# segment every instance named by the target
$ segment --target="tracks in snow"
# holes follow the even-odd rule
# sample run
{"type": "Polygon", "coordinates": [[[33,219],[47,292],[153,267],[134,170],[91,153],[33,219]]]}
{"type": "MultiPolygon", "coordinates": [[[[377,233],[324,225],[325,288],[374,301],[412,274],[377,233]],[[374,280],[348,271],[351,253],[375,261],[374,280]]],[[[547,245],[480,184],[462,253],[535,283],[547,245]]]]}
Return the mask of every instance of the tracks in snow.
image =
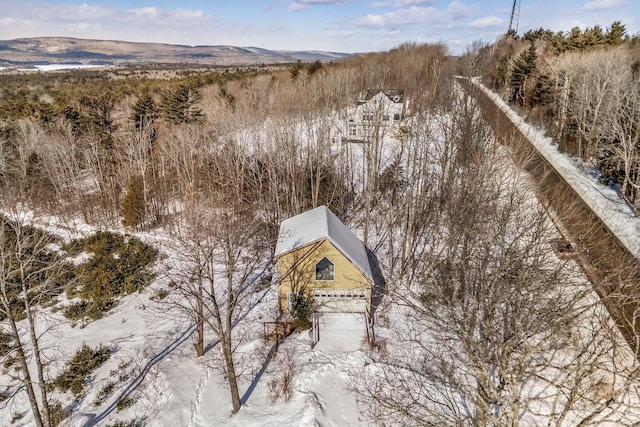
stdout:
{"type": "Polygon", "coordinates": [[[191,427],[195,426],[196,418],[200,411],[201,403],[203,395],[204,389],[207,383],[210,376],[211,368],[207,365],[205,373],[201,378],[196,389],[196,395],[194,400],[191,404],[191,414],[188,426],[191,427]]]}
{"type": "MultiPolygon", "coordinates": [[[[187,328],[181,335],[151,359],[144,367],[141,371],[129,384],[122,393],[105,408],[100,414],[94,415],[84,423],[83,427],[92,427],[105,420],[110,414],[116,410],[118,402],[124,398],[130,396],[140,385],[152,368],[180,346],[192,336],[196,329],[195,323],[187,328]]],[[[196,390],[196,397],[197,405],[192,407],[192,413],[190,423],[195,417],[199,411],[202,392],[210,375],[210,369],[209,367],[201,379],[196,390]],[[198,412],[193,412],[195,408],[198,412]]],[[[269,292],[271,288],[267,288],[257,299],[255,303],[231,326],[234,327],[241,321],[254,309],[259,305],[269,292]]],[[[217,345],[219,341],[215,341],[207,346],[205,353],[217,345]]],[[[256,276],[256,278],[261,277],[262,273],[256,276]]]]}

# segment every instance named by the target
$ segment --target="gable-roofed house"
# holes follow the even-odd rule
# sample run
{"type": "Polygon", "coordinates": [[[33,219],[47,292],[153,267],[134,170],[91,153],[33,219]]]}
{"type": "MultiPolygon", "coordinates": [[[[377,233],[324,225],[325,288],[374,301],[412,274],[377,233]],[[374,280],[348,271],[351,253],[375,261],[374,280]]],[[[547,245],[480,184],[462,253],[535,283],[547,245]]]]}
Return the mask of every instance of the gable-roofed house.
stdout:
{"type": "Polygon", "coordinates": [[[348,119],[347,128],[347,136],[345,140],[348,142],[366,142],[385,133],[389,132],[392,127],[402,121],[406,113],[406,103],[404,90],[394,89],[368,89],[364,97],[358,99],[356,108],[354,114],[348,119]]]}
{"type": "Polygon", "coordinates": [[[285,220],[281,224],[276,249],[280,285],[279,292],[279,301],[281,313],[290,314],[294,295],[301,292],[313,297],[315,311],[328,312],[363,312],[369,308],[373,278],[365,246],[327,207],[321,206],[285,220]]]}

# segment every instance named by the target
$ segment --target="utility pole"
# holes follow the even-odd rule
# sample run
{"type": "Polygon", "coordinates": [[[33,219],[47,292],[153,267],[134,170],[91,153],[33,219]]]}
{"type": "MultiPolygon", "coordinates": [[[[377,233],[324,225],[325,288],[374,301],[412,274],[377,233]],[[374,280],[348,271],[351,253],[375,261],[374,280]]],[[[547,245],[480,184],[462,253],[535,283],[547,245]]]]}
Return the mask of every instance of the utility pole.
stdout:
{"type": "Polygon", "coordinates": [[[520,0],[514,0],[513,2],[510,20],[509,26],[508,33],[512,32],[517,33],[518,29],[518,25],[520,8],[520,0]]]}

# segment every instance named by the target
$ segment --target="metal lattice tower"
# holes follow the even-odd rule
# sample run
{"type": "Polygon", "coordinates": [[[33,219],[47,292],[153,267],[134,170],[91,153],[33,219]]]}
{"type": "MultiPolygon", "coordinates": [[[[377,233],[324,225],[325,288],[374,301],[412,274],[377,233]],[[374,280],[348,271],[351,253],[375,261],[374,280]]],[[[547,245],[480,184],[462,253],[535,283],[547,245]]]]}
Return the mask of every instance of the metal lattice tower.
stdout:
{"type": "Polygon", "coordinates": [[[520,0],[514,0],[513,3],[510,20],[508,33],[514,30],[516,34],[518,30],[518,25],[520,9],[520,0]]]}

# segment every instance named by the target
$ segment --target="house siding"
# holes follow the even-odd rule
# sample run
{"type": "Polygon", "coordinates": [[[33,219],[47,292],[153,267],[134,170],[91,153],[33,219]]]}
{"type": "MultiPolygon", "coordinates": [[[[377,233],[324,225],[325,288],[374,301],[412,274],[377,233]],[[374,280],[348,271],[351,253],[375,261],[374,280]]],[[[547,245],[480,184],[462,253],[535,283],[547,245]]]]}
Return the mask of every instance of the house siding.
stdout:
{"type": "Polygon", "coordinates": [[[365,289],[367,304],[370,300],[371,283],[368,278],[339,250],[326,238],[314,249],[317,242],[310,243],[280,256],[278,262],[279,277],[283,278],[279,288],[279,301],[281,313],[288,313],[288,293],[303,287],[308,295],[315,289],[365,289]],[[315,265],[325,257],[334,263],[335,279],[331,281],[315,281],[315,265]],[[302,260],[295,268],[290,269],[298,260],[302,260]]]}
{"type": "Polygon", "coordinates": [[[396,90],[372,90],[367,93],[366,99],[359,100],[354,114],[349,120],[347,124],[347,140],[356,141],[364,141],[380,137],[403,119],[405,112],[404,92],[396,90]]]}

